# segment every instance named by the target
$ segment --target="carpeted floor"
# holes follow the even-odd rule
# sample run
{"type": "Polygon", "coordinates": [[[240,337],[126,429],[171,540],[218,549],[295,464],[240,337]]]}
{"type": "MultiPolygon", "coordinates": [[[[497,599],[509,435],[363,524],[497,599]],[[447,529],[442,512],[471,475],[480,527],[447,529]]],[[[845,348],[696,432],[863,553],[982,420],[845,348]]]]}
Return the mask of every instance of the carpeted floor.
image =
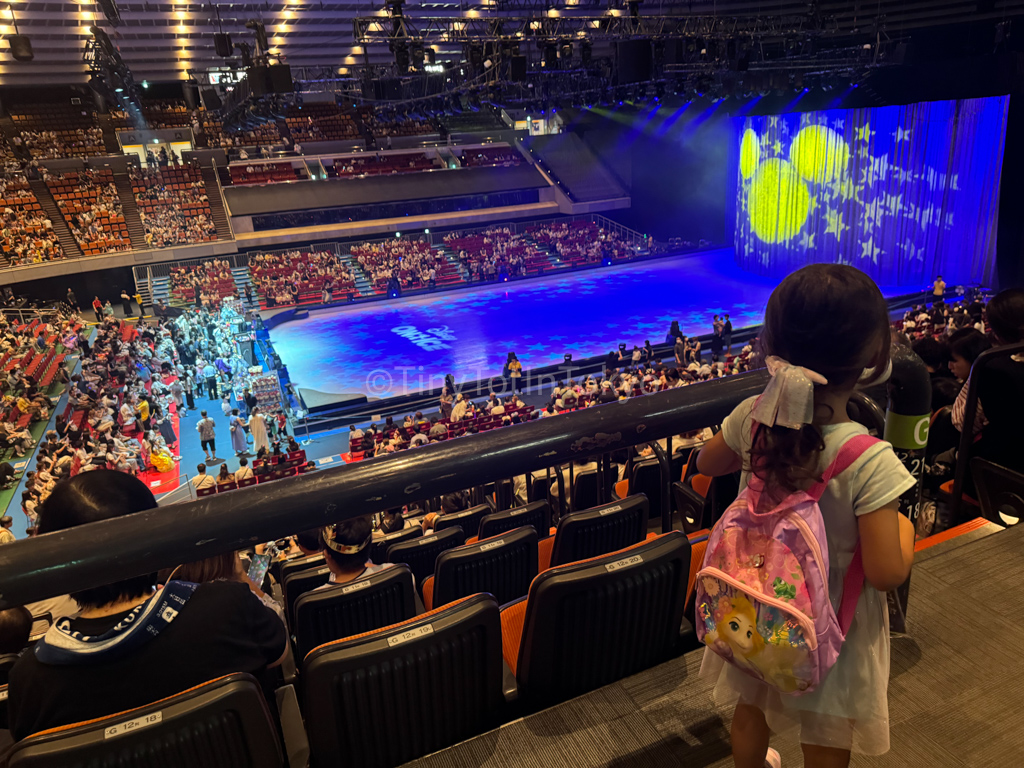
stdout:
{"type": "MultiPolygon", "coordinates": [[[[978,538],[964,537],[920,554],[913,573],[908,616],[908,635],[892,640],[892,665],[889,691],[891,750],[879,757],[854,756],[852,766],[896,768],[946,768],[1020,765],[1024,751],[1024,732],[1016,727],[1016,715],[1022,702],[1020,679],[1024,671],[1024,570],[1018,558],[1024,543],[1024,525],[978,538]]],[[[730,768],[729,713],[717,711],[712,702],[709,683],[698,678],[701,650],[409,764],[418,768],[519,768],[567,766],[730,768]]],[[[795,731],[772,739],[786,766],[803,765],[795,731]]]]}

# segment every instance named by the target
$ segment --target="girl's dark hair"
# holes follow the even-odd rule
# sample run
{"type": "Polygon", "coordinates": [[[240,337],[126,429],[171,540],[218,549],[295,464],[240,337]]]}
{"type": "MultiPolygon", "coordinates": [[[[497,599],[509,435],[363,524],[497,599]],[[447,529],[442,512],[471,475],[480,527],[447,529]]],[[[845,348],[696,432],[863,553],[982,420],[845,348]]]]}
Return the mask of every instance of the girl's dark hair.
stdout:
{"type": "MultiPolygon", "coordinates": [[[[828,380],[828,384],[816,386],[815,392],[841,391],[853,388],[864,372],[872,379],[882,373],[889,365],[890,339],[888,307],[879,289],[867,275],[851,266],[832,264],[813,264],[794,272],[775,288],[768,302],[759,342],[762,359],[773,354],[793,364],[813,370],[828,380]]],[[[815,405],[815,423],[796,429],[779,426],[757,425],[747,469],[767,485],[790,492],[805,489],[818,479],[817,462],[825,446],[821,425],[832,417],[827,408],[815,405]]]]}
{"type": "Polygon", "coordinates": [[[386,510],[382,515],[380,529],[386,535],[404,528],[405,522],[403,515],[403,511],[401,507],[386,510]]]}
{"type": "MultiPolygon", "coordinates": [[[[128,474],[111,470],[96,470],[79,474],[68,480],[57,483],[40,509],[38,533],[46,534],[117,517],[156,508],[157,504],[152,492],[143,482],[128,474]]],[[[156,574],[147,574],[106,585],[71,593],[71,597],[82,607],[99,607],[144,596],[156,582],[156,574]]]]}
{"type": "Polygon", "coordinates": [[[957,330],[949,338],[949,348],[951,354],[955,354],[972,364],[984,352],[991,348],[991,342],[986,336],[976,329],[972,328],[957,330]]]}
{"type": "Polygon", "coordinates": [[[232,580],[235,576],[237,555],[233,550],[224,553],[190,563],[184,564],[175,569],[165,569],[158,574],[160,583],[164,583],[173,575],[175,580],[196,583],[205,583],[220,579],[232,580]]]}
{"type": "Polygon", "coordinates": [[[1024,341],[1024,288],[1012,288],[999,292],[987,305],[986,312],[988,323],[991,329],[1002,343],[1011,344],[1024,341]]]}

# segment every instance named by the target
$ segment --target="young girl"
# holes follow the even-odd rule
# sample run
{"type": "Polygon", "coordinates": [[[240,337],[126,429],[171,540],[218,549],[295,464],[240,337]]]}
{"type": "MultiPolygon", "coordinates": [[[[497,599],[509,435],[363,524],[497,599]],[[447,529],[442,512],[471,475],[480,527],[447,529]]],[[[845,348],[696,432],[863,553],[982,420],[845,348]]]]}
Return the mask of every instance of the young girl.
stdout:
{"type": "MultiPolygon", "coordinates": [[[[716,676],[715,699],[720,705],[735,704],[731,736],[736,768],[779,768],[779,753],[769,749],[769,733],[798,724],[807,768],[845,768],[853,751],[871,755],[887,752],[890,744],[886,694],[889,671],[888,617],[885,592],[902,584],[910,573],[915,532],[908,518],[898,513],[898,498],[915,483],[887,443],[880,443],[866,451],[850,468],[831,479],[820,502],[828,542],[830,599],[838,609],[845,575],[859,541],[866,580],[850,630],[837,661],[814,692],[789,696],[731,666],[707,649],[702,674],[716,676]]],[[[817,264],[795,271],[776,288],[768,302],[761,342],[773,378],[762,396],[744,401],[726,419],[721,432],[702,448],[697,460],[700,473],[716,477],[742,469],[741,486],[763,483],[762,502],[770,508],[794,491],[805,490],[820,477],[846,441],[867,430],[847,417],[846,403],[856,386],[884,380],[890,370],[888,308],[878,288],[867,276],[850,266],[817,264]]]]}

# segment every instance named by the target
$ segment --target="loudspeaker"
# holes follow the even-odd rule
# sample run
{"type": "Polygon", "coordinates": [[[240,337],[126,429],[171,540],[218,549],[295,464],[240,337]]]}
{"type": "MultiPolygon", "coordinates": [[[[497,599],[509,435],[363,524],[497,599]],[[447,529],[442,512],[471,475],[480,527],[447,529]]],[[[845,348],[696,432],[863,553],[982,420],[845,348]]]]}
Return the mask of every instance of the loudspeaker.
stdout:
{"type": "Polygon", "coordinates": [[[19,35],[9,35],[8,39],[12,56],[16,61],[23,62],[28,62],[34,60],[34,54],[29,36],[17,34],[19,35]]]}
{"type": "Polygon", "coordinates": [[[213,89],[205,89],[201,94],[203,103],[206,109],[211,111],[218,110],[222,107],[222,102],[217,92],[213,89]]]}
{"type": "Polygon", "coordinates": [[[268,67],[269,73],[269,90],[273,93],[292,93],[294,90],[293,82],[289,65],[285,64],[277,64],[268,67]]]}
{"type": "Polygon", "coordinates": [[[250,94],[256,97],[260,97],[266,95],[268,91],[268,68],[265,66],[254,66],[246,69],[246,79],[248,82],[250,94]]]}
{"type": "Polygon", "coordinates": [[[226,58],[233,56],[233,48],[230,34],[221,32],[214,34],[214,44],[217,55],[226,58]]]}
{"type": "Polygon", "coordinates": [[[616,43],[616,50],[618,66],[617,85],[641,82],[646,82],[652,78],[652,52],[650,40],[630,40],[616,43]]]}
{"type": "Polygon", "coordinates": [[[511,57],[510,77],[513,82],[525,82],[527,74],[527,60],[525,55],[517,55],[511,57]]]}

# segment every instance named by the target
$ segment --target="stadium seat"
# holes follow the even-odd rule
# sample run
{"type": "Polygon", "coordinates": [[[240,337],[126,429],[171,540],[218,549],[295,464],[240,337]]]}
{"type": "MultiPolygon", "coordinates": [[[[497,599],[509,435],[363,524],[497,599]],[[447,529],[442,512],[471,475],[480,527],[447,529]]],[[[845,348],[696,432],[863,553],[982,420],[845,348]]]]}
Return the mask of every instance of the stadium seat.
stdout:
{"type": "Polygon", "coordinates": [[[442,605],[478,592],[486,592],[493,595],[501,605],[526,595],[530,584],[538,573],[537,556],[537,533],[532,527],[526,526],[502,533],[497,536],[444,551],[436,560],[434,575],[427,578],[423,584],[424,605],[429,611],[435,605],[442,605]]]}
{"type": "Polygon", "coordinates": [[[254,476],[238,481],[237,488],[243,488],[258,484],[258,478],[254,476]]]}
{"type": "Polygon", "coordinates": [[[550,507],[547,501],[537,501],[524,506],[492,513],[484,516],[480,521],[478,533],[479,539],[490,538],[522,526],[532,526],[541,538],[547,537],[551,523],[551,514],[550,507]]]}
{"type": "Polygon", "coordinates": [[[417,585],[421,588],[423,581],[434,573],[436,559],[442,552],[465,543],[465,535],[461,527],[457,526],[412,540],[389,545],[387,552],[387,561],[395,563],[404,563],[409,566],[416,580],[417,585]]]}
{"type": "Polygon", "coordinates": [[[681,532],[672,531],[626,548],[597,557],[556,567],[541,573],[531,585],[528,597],[503,607],[501,615],[504,659],[517,678],[519,699],[529,711],[553,704],[599,687],[667,660],[681,649],[681,630],[687,578],[690,568],[690,544],[681,532]]]}
{"type": "MultiPolygon", "coordinates": [[[[0,657],[0,731],[5,730],[9,727],[8,722],[8,692],[7,688],[9,672],[19,657],[17,654],[2,654],[0,657]]],[[[3,739],[0,735],[0,755],[2,755],[3,749],[3,739]]]]}
{"type": "Polygon", "coordinates": [[[590,508],[599,504],[600,494],[599,474],[595,471],[592,472],[575,473],[572,492],[573,506],[574,511],[590,508]]]}
{"type": "Polygon", "coordinates": [[[491,595],[476,594],[393,626],[319,646],[305,658],[302,670],[304,711],[310,742],[312,768],[390,768],[438,750],[498,725],[504,706],[499,608],[491,595]]]}
{"type": "Polygon", "coordinates": [[[613,503],[576,512],[562,517],[559,521],[554,538],[539,542],[539,565],[541,572],[553,566],[585,559],[617,550],[643,540],[647,534],[648,508],[647,498],[642,495],[634,495],[613,503]]]}
{"type": "Polygon", "coordinates": [[[380,563],[386,561],[388,548],[396,543],[408,541],[419,538],[423,535],[422,529],[418,526],[414,526],[397,531],[374,540],[371,545],[371,560],[375,563],[380,563]]]}
{"type": "Polygon", "coordinates": [[[324,561],[317,567],[312,567],[282,576],[282,589],[287,615],[290,621],[293,621],[295,603],[301,595],[329,582],[330,576],[330,570],[324,561]]]}
{"type": "Polygon", "coordinates": [[[985,519],[1003,526],[1016,525],[1024,516],[1024,475],[980,458],[973,458],[971,462],[971,469],[978,495],[978,500],[985,519]]]}
{"type": "Polygon", "coordinates": [[[61,768],[109,765],[121,768],[150,768],[154,766],[185,766],[197,768],[284,768],[286,764],[278,737],[278,731],[256,680],[248,674],[236,673],[203,684],[148,705],[102,718],[43,731],[17,743],[8,754],[7,768],[61,768]]]}
{"type": "Polygon", "coordinates": [[[308,556],[287,560],[281,563],[279,571],[279,581],[283,584],[284,580],[291,574],[321,565],[325,562],[323,554],[315,554],[308,556]]]}
{"type": "Polygon", "coordinates": [[[216,494],[217,490],[216,486],[212,486],[196,490],[196,497],[203,497],[210,496],[216,494]]]}
{"type": "Polygon", "coordinates": [[[297,598],[294,608],[294,629],[299,659],[303,658],[310,650],[326,642],[367,632],[412,618],[416,613],[415,590],[411,573],[407,566],[397,565],[356,581],[302,594],[297,598]]]}
{"type": "Polygon", "coordinates": [[[433,530],[437,532],[454,526],[458,526],[470,535],[474,535],[478,531],[480,519],[493,508],[488,504],[481,504],[462,511],[444,514],[435,519],[433,530]]]}

